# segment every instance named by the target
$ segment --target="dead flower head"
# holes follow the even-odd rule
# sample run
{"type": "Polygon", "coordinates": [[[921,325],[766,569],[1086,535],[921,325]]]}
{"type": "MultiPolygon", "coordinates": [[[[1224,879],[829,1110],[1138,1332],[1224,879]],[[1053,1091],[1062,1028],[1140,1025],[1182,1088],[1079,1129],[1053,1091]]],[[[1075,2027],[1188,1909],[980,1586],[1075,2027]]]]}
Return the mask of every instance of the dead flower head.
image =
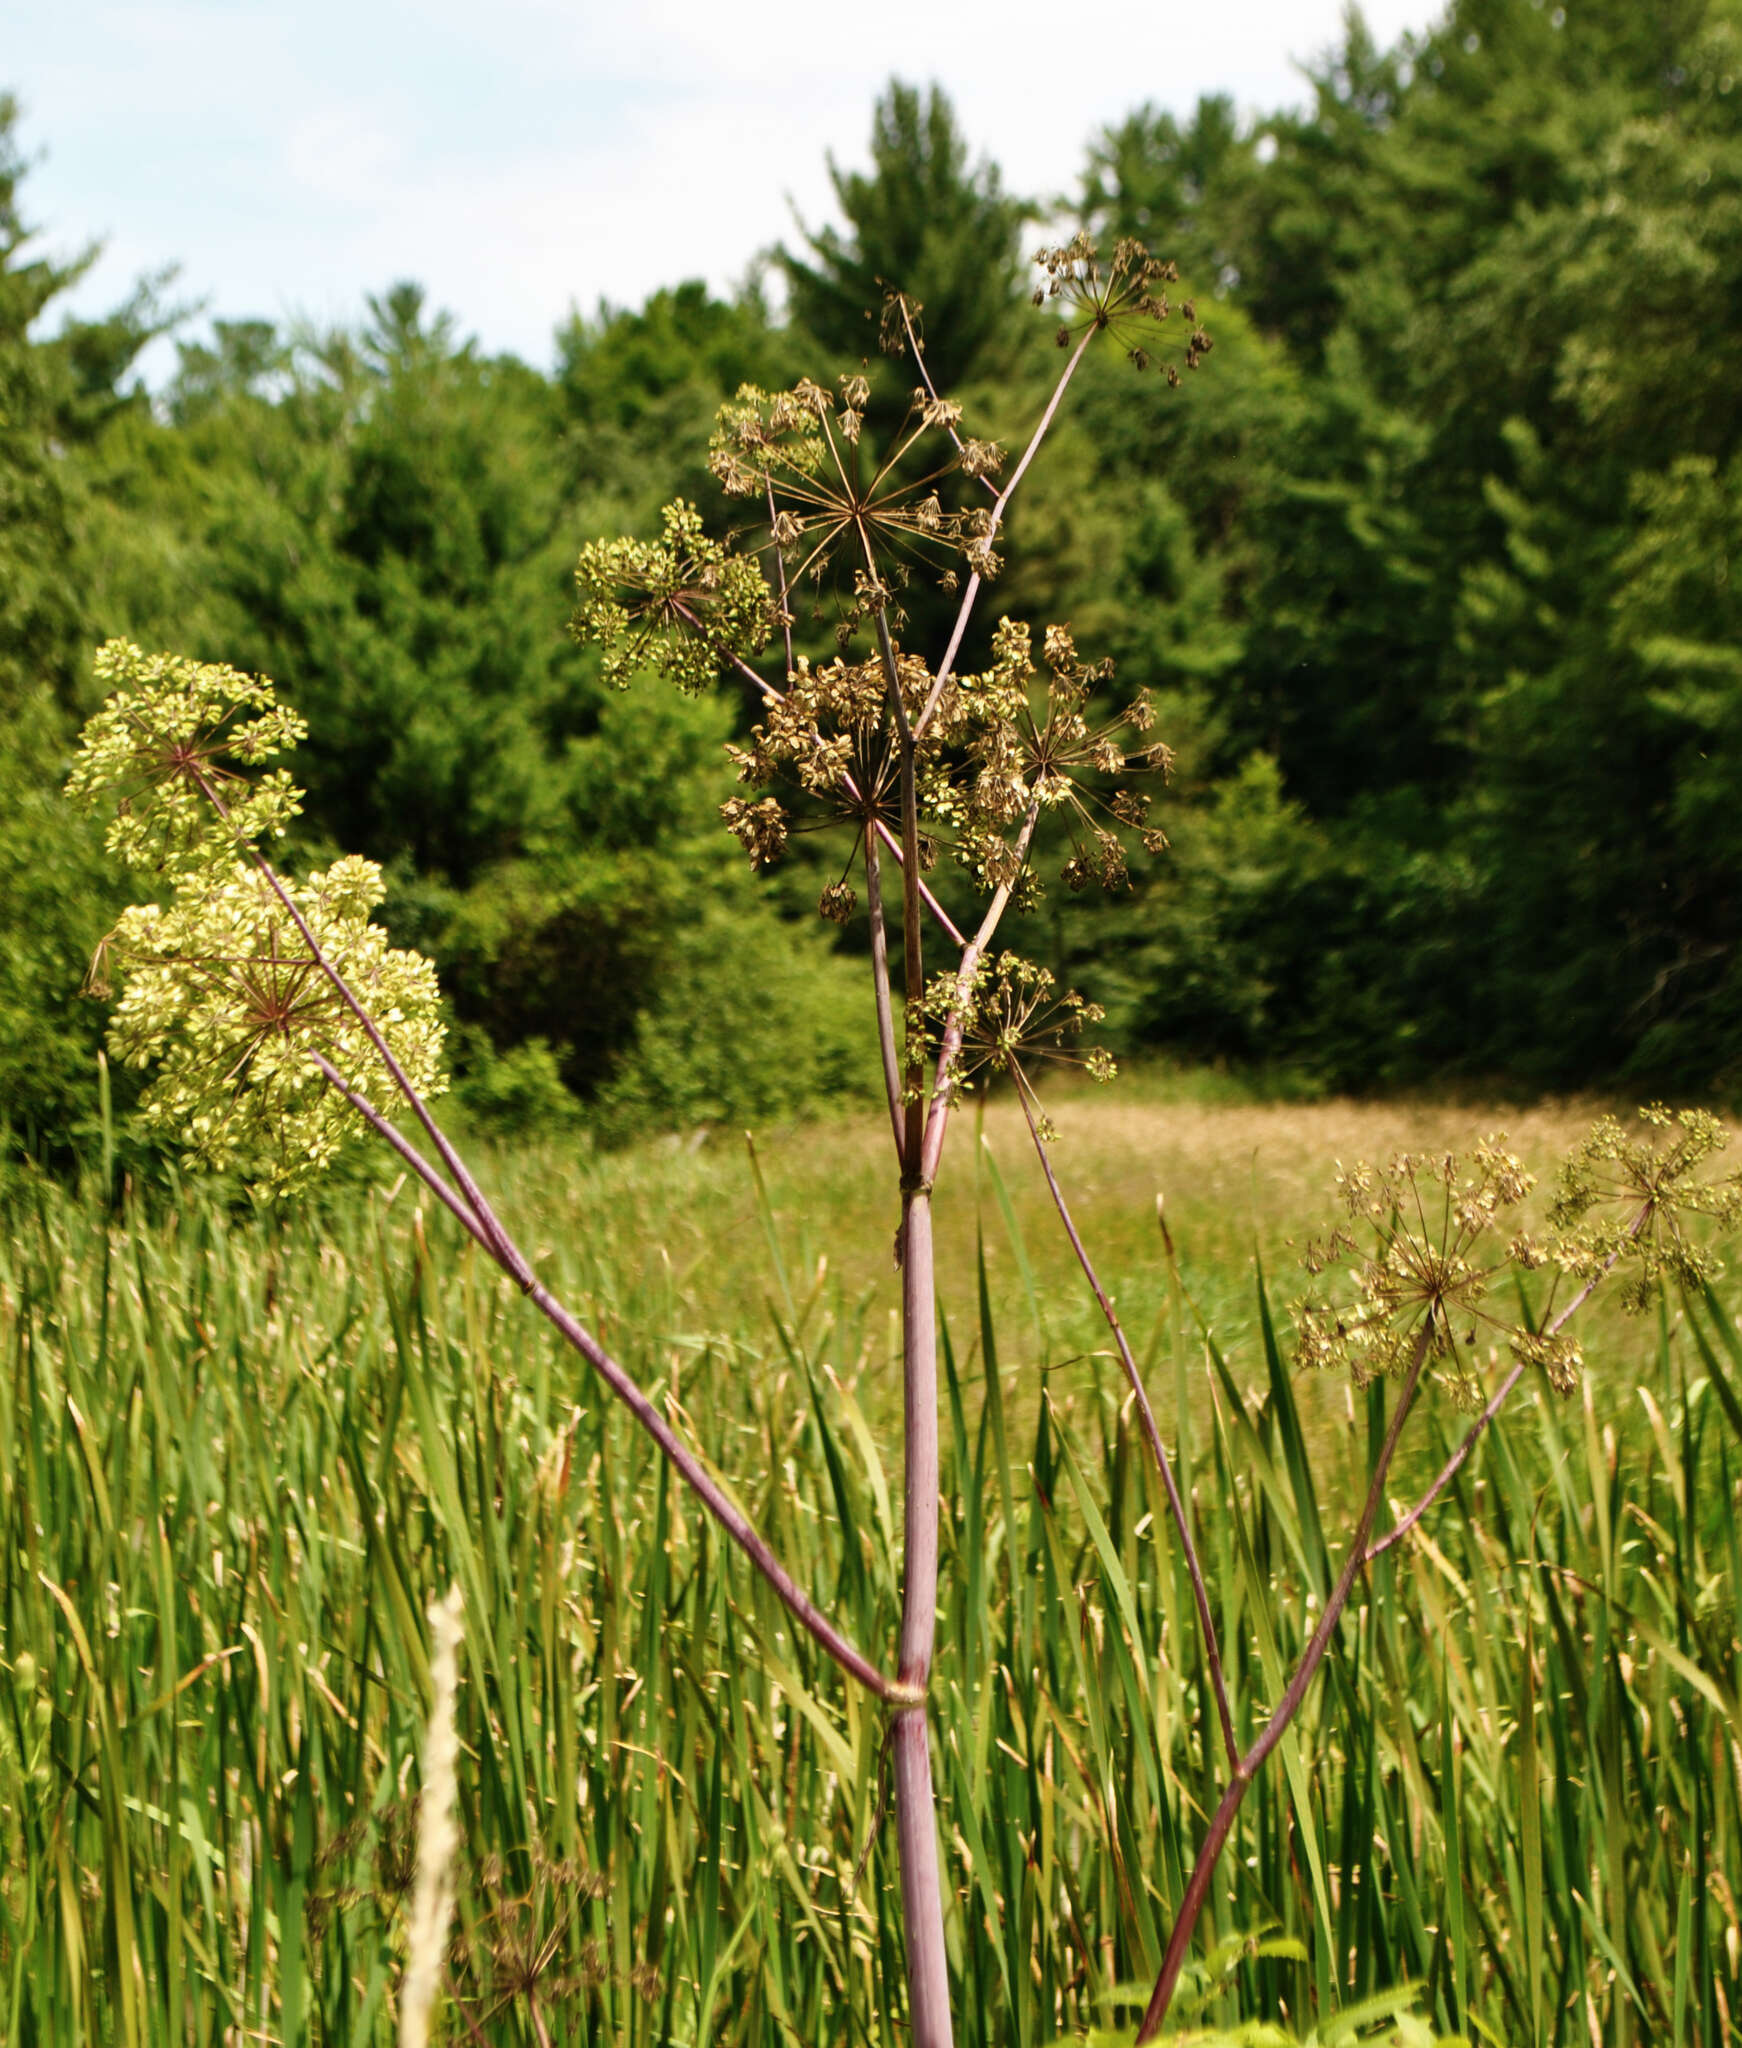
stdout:
{"type": "Polygon", "coordinates": [[[1693,1109],[1673,1112],[1656,1103],[1637,1112],[1648,1134],[1632,1137],[1614,1116],[1602,1117],[1560,1170],[1551,1217],[1553,1258],[1567,1275],[1592,1282],[1616,1267],[1624,1273],[1620,1297],[1624,1309],[1637,1313],[1649,1304],[1664,1279],[1699,1290],[1722,1270],[1712,1250],[1689,1240],[1687,1222],[1696,1218],[1730,1228],[1742,1217],[1742,1171],[1699,1179],[1700,1168],[1729,1144],[1729,1130],[1709,1112],[1693,1109]]]}
{"type": "Polygon", "coordinates": [[[984,513],[962,515],[943,504],[938,487],[958,467],[973,477],[993,473],[1003,456],[992,443],[959,440],[953,431],[961,409],[917,390],[898,430],[880,451],[872,451],[864,432],[869,388],[863,376],[843,377],[836,397],[806,379],[790,391],[770,394],[747,384],[720,410],[709,453],[709,467],[727,495],[762,498],[768,505],[773,537],[791,581],[820,585],[833,577],[841,590],[852,590],[849,630],[922,567],[938,571],[984,542],[984,513]]]}
{"type": "MultiPolygon", "coordinates": [[[[1160,330],[1175,311],[1164,287],[1179,280],[1177,264],[1155,258],[1141,243],[1127,237],[1117,241],[1111,259],[1103,258],[1088,234],[1080,232],[1068,242],[1039,249],[1033,259],[1043,276],[1031,295],[1034,306],[1054,308],[1061,317],[1057,337],[1060,348],[1070,346],[1074,337],[1086,330],[1112,334],[1138,369],[1159,368],[1172,386],[1179,382],[1176,366],[1161,354],[1160,330]]],[[[1186,369],[1194,369],[1213,345],[1210,336],[1196,324],[1196,308],[1188,299],[1177,308],[1190,331],[1181,356],[1186,369]]]]}
{"type": "Polygon", "coordinates": [[[1302,1261],[1314,1278],[1346,1260],[1352,1261],[1352,1295],[1339,1303],[1323,1299],[1296,1304],[1300,1361],[1307,1366],[1345,1368],[1356,1386],[1406,1372],[1420,1350],[1459,1407],[1476,1408],[1483,1400],[1477,1365],[1477,1335],[1484,1326],[1505,1336],[1518,1354],[1542,1366],[1556,1385],[1570,1386],[1581,1362],[1574,1340],[1518,1329],[1490,1306],[1494,1282],[1513,1262],[1517,1240],[1501,1242],[1502,1223],[1533,1187],[1533,1179],[1497,1135],[1476,1148],[1467,1166],[1452,1154],[1400,1154],[1383,1168],[1361,1163],[1338,1174],[1338,1188],[1347,1217],[1324,1241],[1310,1243],[1302,1261]],[[1364,1254],[1356,1230],[1369,1240],[1364,1254]]]}

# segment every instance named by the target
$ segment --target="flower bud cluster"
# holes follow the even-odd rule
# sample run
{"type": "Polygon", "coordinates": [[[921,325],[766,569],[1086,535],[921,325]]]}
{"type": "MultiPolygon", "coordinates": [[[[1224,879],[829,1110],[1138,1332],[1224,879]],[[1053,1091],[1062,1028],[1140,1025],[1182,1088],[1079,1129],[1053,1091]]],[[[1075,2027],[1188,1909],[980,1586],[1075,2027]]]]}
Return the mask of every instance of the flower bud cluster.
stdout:
{"type": "Polygon", "coordinates": [[[601,646],[605,681],[621,689],[640,671],[655,671],[687,694],[700,694],[733,658],[748,659],[763,649],[774,627],[774,610],[768,587],[755,563],[736,556],[707,535],[697,508],[680,499],[664,509],[660,542],[641,542],[624,538],[592,542],[582,549],[576,571],[578,600],[570,630],[579,642],[601,646]]]}
{"type": "Polygon", "coordinates": [[[441,1092],[443,1028],[434,966],[415,953],[393,948],[371,916],[384,896],[381,870],[367,859],[347,858],[301,882],[279,881],[252,851],[256,836],[282,833],[301,798],[282,770],[252,779],[243,772],[300,738],[303,727],[265,680],[112,642],[99,659],[99,673],[117,688],[86,728],[71,787],[87,801],[116,804],[109,845],[132,865],[156,869],[169,884],[168,901],[129,907],[99,950],[88,985],[97,994],[120,992],[108,1035],[118,1059],[156,1072],[140,1103],[143,1123],[206,1167],[246,1171],[266,1194],[284,1193],[303,1185],[332,1160],[358,1116],[317,1064],[327,1059],[350,1089],[387,1099],[394,1082],[379,1047],[337,985],[340,976],[415,1089],[425,1097],[441,1092]]]}
{"type": "Polygon", "coordinates": [[[278,702],[270,682],[227,668],[166,654],[150,656],[128,643],[112,639],[97,652],[95,674],[112,694],[85,727],[68,783],[69,794],[88,805],[114,806],[105,841],[109,851],[129,867],[170,874],[232,855],[238,841],[280,836],[301,808],[301,795],[282,769],[258,776],[245,773],[300,742],[307,730],[300,716],[278,702]]]}

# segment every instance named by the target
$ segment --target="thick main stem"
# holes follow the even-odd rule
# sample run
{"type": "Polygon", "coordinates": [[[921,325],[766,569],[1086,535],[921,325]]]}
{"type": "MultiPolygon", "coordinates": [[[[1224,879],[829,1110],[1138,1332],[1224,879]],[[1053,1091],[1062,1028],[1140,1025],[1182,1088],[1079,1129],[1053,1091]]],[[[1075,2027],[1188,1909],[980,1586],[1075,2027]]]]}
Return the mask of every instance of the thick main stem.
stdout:
{"type": "MultiPolygon", "coordinates": [[[[933,1655],[937,1602],[940,1469],[932,1216],[929,1190],[910,1185],[903,1191],[903,1312],[905,1486],[903,1603],[897,1680],[924,1694],[933,1655]]],[[[893,1716],[892,1750],[911,2029],[914,2048],[950,2048],[952,2032],[927,1711],[923,1701],[893,1716]]]]}
{"type": "Polygon", "coordinates": [[[1432,1337],[1431,1314],[1418,1338],[1337,1584],[1293,1677],[1259,1737],[1240,1759],[1211,1821],[1183,1895],[1154,1991],[1137,2033],[1138,2045],[1152,2040],[1159,2031],[1177,1985],[1218,1864],[1242,1802],[1261,1767],[1279,1743],[1303,1703],[1366,1561],[1366,1548],[1388,1470],[1418,1388],[1432,1337]]]}
{"type": "Polygon", "coordinates": [[[934,1650],[937,1600],[940,1471],[934,1257],[930,1177],[921,1166],[925,1130],[924,1039],[917,1015],[924,996],[916,748],[902,696],[898,662],[884,612],[878,611],[875,623],[899,745],[903,876],[903,977],[908,1012],[903,1082],[904,1108],[901,1234],[904,1386],[904,1564],[898,1680],[921,1694],[920,1704],[897,1712],[892,1722],[892,1751],[911,2034],[914,2048],[952,2048],[952,2031],[927,1710],[923,1698],[934,1650]]]}
{"type": "MultiPolygon", "coordinates": [[[[920,1162],[920,1173],[928,1183],[935,1179],[941,1161],[955,1081],[955,1065],[961,1049],[973,998],[975,978],[1011,898],[1015,879],[999,884],[972,939],[965,946],[957,968],[955,993],[941,1038],[931,1099],[927,1113],[920,1162]]],[[[1032,802],[1011,852],[1016,873],[1024,863],[1037,821],[1038,801],[1032,802]]]]}
{"type": "Polygon", "coordinates": [[[876,831],[868,824],[863,843],[873,970],[874,998],[881,1061],[898,1165],[905,1166],[905,1146],[900,1065],[895,1039],[888,952],[887,928],[881,886],[880,858],[876,831]]]}

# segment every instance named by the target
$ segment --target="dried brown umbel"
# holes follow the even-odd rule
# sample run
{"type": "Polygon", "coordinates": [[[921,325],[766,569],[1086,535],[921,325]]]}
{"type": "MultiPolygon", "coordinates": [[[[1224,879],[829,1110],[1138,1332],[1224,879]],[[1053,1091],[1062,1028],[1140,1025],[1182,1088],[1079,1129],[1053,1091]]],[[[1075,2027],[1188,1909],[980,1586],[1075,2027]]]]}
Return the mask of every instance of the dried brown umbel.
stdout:
{"type": "MultiPolygon", "coordinates": [[[[840,588],[853,591],[853,623],[867,616],[916,567],[940,574],[975,538],[963,516],[945,507],[938,488],[962,460],[946,432],[960,413],[919,392],[882,452],[872,454],[864,436],[866,379],[843,378],[838,401],[810,381],[773,395],[747,384],[719,411],[708,466],[728,496],[761,499],[770,507],[770,534],[782,557],[782,574],[790,584],[821,583],[832,574],[840,588]]],[[[975,463],[990,467],[994,453],[977,441],[975,463]]]]}
{"type": "Polygon", "coordinates": [[[1560,1170],[1551,1220],[1555,1232],[1549,1244],[1555,1262],[1571,1277],[1585,1279],[1618,1264],[1625,1271],[1619,1297],[1624,1308],[1635,1314],[1650,1304],[1664,1279],[1698,1290],[1722,1271],[1713,1252],[1687,1236],[1690,1218],[1732,1228],[1742,1217],[1742,1171],[1699,1179],[1700,1168],[1729,1144],[1728,1129],[1709,1112],[1693,1109],[1676,1112],[1654,1103],[1637,1112],[1649,1136],[1631,1137],[1615,1117],[1604,1116],[1560,1170]]]}
{"type": "MultiPolygon", "coordinates": [[[[1056,337],[1059,348],[1069,348],[1084,330],[1112,334],[1137,369],[1159,368],[1173,385],[1178,383],[1177,369],[1162,353],[1161,329],[1175,311],[1165,288],[1179,279],[1177,264],[1157,258],[1137,240],[1120,238],[1110,258],[1103,258],[1087,233],[1080,232],[1067,242],[1037,250],[1034,260],[1042,275],[1031,296],[1035,307],[1052,308],[1061,315],[1056,337]]],[[[1192,330],[1183,349],[1184,366],[1192,370],[1213,345],[1210,336],[1196,324],[1196,306],[1188,299],[1177,309],[1192,330]]]]}
{"type": "MultiPolygon", "coordinates": [[[[1512,1262],[1511,1247],[1500,1240],[1499,1224],[1528,1196],[1533,1179],[1497,1136],[1477,1147],[1467,1167],[1454,1154],[1400,1154],[1381,1168],[1362,1162],[1339,1174],[1338,1188],[1350,1220],[1369,1237],[1365,1252],[1350,1229],[1340,1225],[1322,1242],[1310,1243],[1302,1261],[1314,1278],[1346,1260],[1353,1262],[1351,1294],[1341,1301],[1309,1300],[1296,1305],[1300,1362],[1308,1367],[1345,1369],[1356,1386],[1403,1373],[1421,1349],[1457,1405],[1471,1410],[1482,1405],[1477,1336],[1484,1328],[1512,1340],[1518,1333],[1513,1315],[1495,1312],[1490,1300],[1495,1280],[1512,1262]]],[[[1526,1331],[1550,1377],[1568,1381],[1579,1365],[1577,1347],[1570,1338],[1554,1345],[1526,1331]]]]}

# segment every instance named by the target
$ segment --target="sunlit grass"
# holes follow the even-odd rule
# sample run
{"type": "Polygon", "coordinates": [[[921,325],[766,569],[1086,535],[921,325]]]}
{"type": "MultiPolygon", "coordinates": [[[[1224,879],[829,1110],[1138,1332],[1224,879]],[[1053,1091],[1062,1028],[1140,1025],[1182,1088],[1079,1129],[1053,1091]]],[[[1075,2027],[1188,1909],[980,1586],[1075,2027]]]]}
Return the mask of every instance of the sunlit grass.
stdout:
{"type": "MultiPolygon", "coordinates": [[[[1500,1130],[1547,1190],[1559,1162],[1609,1103],[1585,1101],[1502,1107],[1444,1101],[1265,1103],[1226,1077],[1141,1069],[1103,1090],[1073,1079],[1053,1089],[1054,1165],[1102,1276],[1139,1348],[1154,1341],[1169,1295],[1158,1202],[1195,1304],[1228,1350],[1243,1355],[1256,1335],[1255,1272],[1260,1260],[1280,1312],[1304,1286],[1299,1248],[1337,1218],[1336,1166],[1404,1151],[1459,1151],[1500,1130]]],[[[637,1273],[700,1328],[765,1322],[773,1283],[742,1132],[722,1130],[591,1157],[568,1148],[498,1157],[497,1182],[531,1233],[594,1245],[616,1285],[637,1273]]],[[[939,1288],[951,1323],[973,1329],[977,1220],[983,1209],[1002,1218],[984,1156],[996,1165],[1034,1276],[1038,1329],[1006,1230],[991,1231],[985,1253],[1008,1360],[1071,1376],[1073,1360],[1107,1349],[1107,1334],[1056,1220],[1021,1112],[1007,1091],[961,1109],[936,1198],[939,1288]]],[[[791,1230],[791,1256],[809,1285],[824,1261],[828,1287],[853,1302],[866,1330],[867,1408],[881,1432],[898,1429],[899,1374],[890,1323],[900,1304],[887,1124],[869,1116],[755,1132],[754,1142],[770,1197],[791,1230]]],[[[1597,1303],[1582,1324],[1602,1412],[1652,1377],[1656,1332],[1597,1303]]],[[[1300,1390],[1315,1427],[1347,1412],[1341,1383],[1300,1390]]],[[[1031,1404],[1039,1382],[1030,1375],[1014,1396],[1031,1404]]]]}
{"type": "MultiPolygon", "coordinates": [[[[0,1275],[0,2040],[36,2043],[387,2043],[401,1977],[417,1766],[428,1703],[427,1601],[458,1582],[468,1611],[460,1700],[462,1865],[449,1987],[487,2041],[901,2042],[903,1989],[876,1713],[815,1654],[519,1301],[400,1186],[267,1220],[186,1197],[117,1216],[47,1189],[12,1210],[0,1275]]],[[[1204,1937],[1278,1925],[1306,1955],[1239,1963],[1212,2012],[1306,2020],[1366,1991],[1416,1978],[1441,2029],[1509,2043],[1721,2042],[1742,2005],[1742,1880],[1734,1329],[1706,1310],[1602,1330],[1589,1401],[1526,1395],[1412,1543],[1375,1570],[1308,1709],[1240,1817],[1204,1937]]],[[[942,1186],[950,1365],[936,1718],[958,2039],[1031,2045],[1123,2020],[1152,1973],[1217,1774],[1188,1594],[1157,1486],[1006,1105],[990,1106],[979,1170],[970,1111],[942,1186]]],[[[892,1215],[866,1183],[883,1134],[870,1123],[759,1134],[770,1209],[759,1210],[741,1142],[498,1157],[492,1169],[542,1266],[718,1465],[807,1588],[874,1657],[889,1653],[899,1579],[899,1474],[888,1452],[892,1215]]],[[[1382,1397],[1270,1376],[1256,1332],[1255,1242],[1285,1295],[1289,1238],[1323,1223],[1335,1157],[1457,1141],[1500,1120],[1458,1109],[1219,1103],[1146,1087],[1060,1102],[1058,1160],[1139,1338],[1166,1434],[1183,1445],[1241,1733],[1261,1724],[1337,1554],[1382,1397]],[[1159,1190],[1213,1349],[1168,1284],[1153,1213],[1159,1190]],[[1298,1390],[1311,1396],[1312,1490],[1288,1460],[1298,1390]]],[[[1507,1117],[1516,1147],[1542,1169],[1587,1119],[1576,1107],[1507,1117]]]]}

